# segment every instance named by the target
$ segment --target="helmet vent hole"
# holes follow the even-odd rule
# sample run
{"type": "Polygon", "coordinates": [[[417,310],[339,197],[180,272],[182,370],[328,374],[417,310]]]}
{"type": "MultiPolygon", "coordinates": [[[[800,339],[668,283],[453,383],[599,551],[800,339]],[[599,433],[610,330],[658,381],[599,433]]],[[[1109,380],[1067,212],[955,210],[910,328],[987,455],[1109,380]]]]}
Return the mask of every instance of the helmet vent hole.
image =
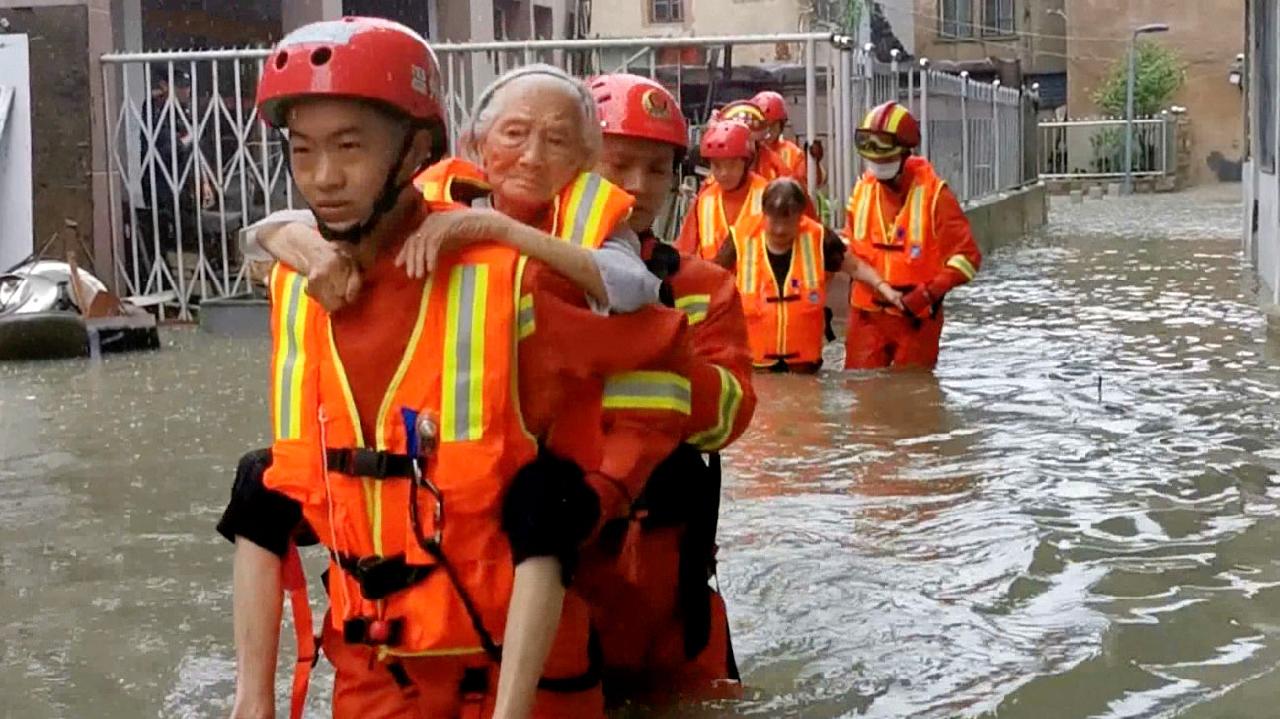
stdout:
{"type": "Polygon", "coordinates": [[[321,47],[312,52],[310,59],[313,66],[321,66],[326,64],[332,58],[332,50],[327,47],[321,47]]]}
{"type": "Polygon", "coordinates": [[[276,56],[274,64],[276,69],[279,70],[284,68],[288,61],[288,51],[281,51],[276,56]]]}

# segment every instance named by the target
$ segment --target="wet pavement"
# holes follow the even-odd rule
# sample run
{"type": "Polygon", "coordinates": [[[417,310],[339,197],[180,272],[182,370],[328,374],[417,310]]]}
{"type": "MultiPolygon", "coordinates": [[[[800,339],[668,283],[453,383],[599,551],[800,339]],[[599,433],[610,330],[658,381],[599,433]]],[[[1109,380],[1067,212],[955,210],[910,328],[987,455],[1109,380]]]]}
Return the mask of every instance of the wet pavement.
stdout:
{"type": "MultiPolygon", "coordinates": [[[[933,377],[922,373],[759,377],[761,407],[750,433],[728,454],[719,583],[729,600],[737,654],[750,690],[744,703],[667,712],[661,716],[878,717],[1271,717],[1280,691],[1280,459],[1279,346],[1267,340],[1248,269],[1238,250],[1241,213],[1237,186],[1187,194],[1055,205],[1048,229],[989,258],[980,282],[952,297],[941,365],[933,377]]],[[[212,533],[239,452],[265,441],[266,343],[222,340],[171,328],[162,353],[107,359],[104,363],[0,364],[0,717],[224,717],[233,691],[229,582],[230,548],[212,533]]],[[[312,714],[323,716],[324,670],[312,714]]]]}

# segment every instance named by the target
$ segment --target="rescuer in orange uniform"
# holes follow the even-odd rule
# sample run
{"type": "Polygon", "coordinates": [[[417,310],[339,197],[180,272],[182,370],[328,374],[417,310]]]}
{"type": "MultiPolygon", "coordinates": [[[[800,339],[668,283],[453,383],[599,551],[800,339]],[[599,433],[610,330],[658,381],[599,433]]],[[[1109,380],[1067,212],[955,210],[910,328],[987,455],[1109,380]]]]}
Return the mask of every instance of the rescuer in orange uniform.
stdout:
{"type": "Polygon", "coordinates": [[[789,176],[791,169],[781,156],[777,154],[769,141],[769,124],[762,109],[751,100],[737,100],[727,104],[718,110],[713,117],[713,121],[736,121],[744,124],[750,129],[756,152],[753,160],[752,171],[769,181],[781,176],[789,176]]]}
{"type": "Polygon", "coordinates": [[[807,159],[804,151],[799,145],[783,137],[783,131],[788,121],[788,117],[785,100],[781,94],[773,91],[762,91],[754,96],[750,101],[762,111],[766,123],[765,134],[762,144],[777,156],[780,165],[785,171],[785,175],[797,180],[808,191],[807,169],[807,159]]]}
{"type": "Polygon", "coordinates": [[[735,271],[746,317],[753,361],[757,368],[780,372],[812,373],[821,368],[826,336],[827,274],[840,271],[879,290],[884,302],[893,305],[901,301],[900,295],[885,283],[867,263],[848,251],[837,233],[804,214],[806,198],[802,186],[792,178],[779,178],[768,184],[763,201],[763,215],[754,222],[735,227],[733,241],[722,248],[716,262],[735,271]]]}
{"type": "Polygon", "coordinates": [[[691,209],[685,216],[676,247],[681,253],[712,261],[728,238],[732,227],[761,213],[760,203],[768,180],[750,170],[757,149],[750,128],[738,121],[717,121],[707,127],[700,140],[700,156],[709,161],[711,177],[699,192],[691,209]]]}
{"type": "MultiPolygon", "coordinates": [[[[550,453],[586,454],[607,444],[652,447],[682,436],[689,409],[687,383],[681,396],[644,396],[654,409],[615,416],[605,439],[600,408],[629,399],[626,382],[606,384],[639,368],[645,378],[686,370],[684,316],[657,307],[610,320],[588,310],[580,292],[539,264],[490,242],[441,256],[428,281],[410,278],[393,264],[401,245],[426,214],[449,209],[424,203],[410,184],[416,172],[444,151],[445,136],[434,56],[420,36],[399,24],[377,19],[347,18],[302,27],[283,39],[267,61],[259,90],[259,114],[274,127],[288,127],[292,174],[327,238],[348,241],[366,279],[358,300],[331,316],[306,296],[304,277],[280,264],[272,273],[272,452],[256,499],[236,494],[219,529],[236,538],[237,717],[274,715],[274,675],[282,581],[301,591],[289,542],[300,521],[329,549],[330,616],[324,621],[323,648],[335,666],[335,717],[600,716],[603,704],[593,668],[586,606],[554,580],[570,576],[576,548],[608,522],[623,516],[653,467],[638,463],[639,451],[607,452],[585,470],[550,453]]],[[[301,716],[298,683],[292,716],[301,716]]]]}
{"type": "Polygon", "coordinates": [[[960,203],[926,159],[912,153],[921,141],[920,126],[908,110],[896,102],[887,102],[870,110],[855,133],[856,146],[867,168],[854,189],[846,207],[847,223],[844,231],[851,250],[877,270],[902,295],[902,308],[886,305],[869,283],[854,282],[851,293],[851,313],[846,344],[846,368],[919,367],[931,368],[936,365],[943,322],[943,300],[950,290],[975,278],[982,258],[960,203]]]}
{"type": "Polygon", "coordinates": [[[652,222],[672,192],[676,167],[687,147],[687,126],[674,97],[655,81],[627,73],[602,76],[590,82],[603,134],[603,149],[596,171],[637,198],[629,223],[642,239],[645,256],[669,289],[667,301],[686,313],[691,329],[694,357],[690,370],[693,400],[687,442],[655,471],[628,524],[614,527],[616,544],[601,546],[595,562],[585,562],[580,577],[604,651],[606,694],[614,703],[625,700],[659,702],[675,696],[702,698],[735,694],[738,676],[731,649],[724,600],[707,585],[714,563],[720,485],[717,455],[709,468],[700,453],[717,453],[745,431],[755,407],[745,322],[733,276],[715,264],[692,256],[679,256],[652,233],[652,222]]]}

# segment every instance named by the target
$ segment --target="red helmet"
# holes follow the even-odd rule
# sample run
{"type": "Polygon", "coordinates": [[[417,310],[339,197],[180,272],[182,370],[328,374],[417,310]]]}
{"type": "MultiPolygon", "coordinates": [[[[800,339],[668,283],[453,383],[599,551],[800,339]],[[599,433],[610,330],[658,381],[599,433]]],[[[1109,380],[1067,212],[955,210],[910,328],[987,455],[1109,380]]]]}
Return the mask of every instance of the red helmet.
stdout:
{"type": "Polygon", "coordinates": [[[260,116],[273,127],[284,127],[287,100],[309,96],[336,96],[369,100],[389,106],[417,121],[444,121],[441,106],[438,65],[433,51],[419,34],[402,24],[380,18],[346,17],[340,20],[307,24],[286,35],[266,59],[258,87],[257,104],[260,116]]]}
{"type": "Polygon", "coordinates": [[[917,147],[921,141],[921,132],[919,124],[906,107],[894,101],[890,101],[875,107],[869,111],[857,129],[855,140],[863,154],[884,154],[880,152],[868,152],[877,146],[909,149],[917,147]],[[868,146],[867,151],[863,151],[863,144],[868,146]]]}
{"type": "Polygon", "coordinates": [[[773,91],[762,91],[754,96],[750,101],[762,111],[766,122],[786,122],[788,118],[785,100],[781,94],[773,91]]]}
{"type": "Polygon", "coordinates": [[[721,120],[709,124],[701,138],[700,149],[701,156],[708,159],[719,158],[739,158],[749,160],[753,157],[755,150],[751,129],[741,122],[734,120],[721,120]]]}
{"type": "Polygon", "coordinates": [[[597,77],[589,82],[603,134],[652,140],[673,145],[682,150],[687,149],[688,142],[686,121],[674,96],[660,84],[648,78],[626,73],[616,73],[597,77]]]}
{"type": "Polygon", "coordinates": [[[715,117],[719,120],[731,120],[745,124],[753,131],[763,130],[766,124],[765,116],[761,109],[749,100],[738,100],[725,105],[715,117]]]}

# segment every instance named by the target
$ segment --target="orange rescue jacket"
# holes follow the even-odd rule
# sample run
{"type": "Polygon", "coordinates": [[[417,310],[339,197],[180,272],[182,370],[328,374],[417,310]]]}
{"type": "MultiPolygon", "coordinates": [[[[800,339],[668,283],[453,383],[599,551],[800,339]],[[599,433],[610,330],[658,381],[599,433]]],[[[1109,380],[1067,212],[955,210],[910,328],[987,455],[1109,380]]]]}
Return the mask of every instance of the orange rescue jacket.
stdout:
{"type": "Polygon", "coordinates": [[[769,180],[753,173],[746,179],[749,184],[747,195],[736,217],[731,221],[727,218],[724,203],[724,190],[718,183],[710,182],[703,187],[695,200],[693,210],[697,241],[693,247],[680,247],[682,251],[712,262],[729,236],[730,230],[761,215],[763,194],[769,180]]]}
{"type": "Polygon", "coordinates": [[[782,287],[778,286],[768,258],[763,216],[735,236],[737,285],[742,297],[753,361],[757,366],[768,367],[781,360],[791,363],[814,363],[820,361],[825,339],[826,274],[823,257],[824,227],[817,221],[801,216],[800,231],[793,248],[790,268],[782,287]]]}

